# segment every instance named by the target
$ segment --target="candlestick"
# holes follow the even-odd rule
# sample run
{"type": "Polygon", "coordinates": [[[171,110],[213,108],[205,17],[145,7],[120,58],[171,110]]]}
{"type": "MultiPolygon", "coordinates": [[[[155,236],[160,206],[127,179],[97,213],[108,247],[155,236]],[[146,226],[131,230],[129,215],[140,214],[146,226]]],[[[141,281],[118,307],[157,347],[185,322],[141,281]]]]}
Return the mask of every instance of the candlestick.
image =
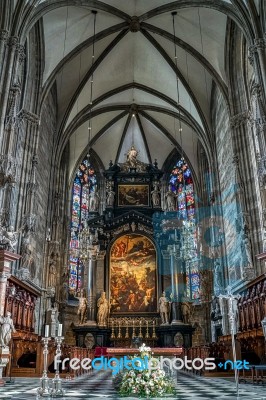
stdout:
{"type": "Polygon", "coordinates": [[[149,334],[148,321],[146,321],[146,333],[145,338],[149,339],[149,334]]]}
{"type": "Polygon", "coordinates": [[[56,336],[61,337],[62,335],[62,324],[59,324],[58,327],[58,335],[56,336]]]}
{"type": "Polygon", "coordinates": [[[112,320],[111,324],[112,328],[111,335],[111,339],[115,339],[114,326],[114,321],[112,320]]]}
{"type": "Polygon", "coordinates": [[[128,325],[128,321],[126,321],[126,329],[125,338],[129,338],[128,325]]]}
{"type": "Polygon", "coordinates": [[[48,338],[49,336],[49,325],[45,325],[45,337],[48,338]]]}
{"type": "MultiPolygon", "coordinates": [[[[51,393],[52,397],[63,397],[64,395],[64,391],[62,388],[62,381],[60,377],[59,368],[59,363],[57,363],[57,369],[55,373],[55,376],[52,382],[52,388],[51,393]]],[[[63,324],[59,324],[58,332],[58,336],[54,338],[57,344],[56,355],[56,359],[59,360],[60,360],[61,356],[61,344],[64,338],[60,335],[59,334],[60,325],[61,325],[61,335],[62,333],[62,325],[63,324]]]]}
{"type": "Polygon", "coordinates": [[[139,331],[139,338],[142,338],[143,337],[142,332],[141,328],[142,330],[141,321],[140,319],[140,323],[139,326],[140,324],[139,331]]]}
{"type": "Polygon", "coordinates": [[[119,319],[118,326],[118,333],[117,337],[118,339],[122,338],[121,331],[120,321],[119,319]]]}
{"type": "MultiPolygon", "coordinates": [[[[43,373],[41,379],[41,386],[37,388],[37,392],[38,396],[43,397],[50,397],[49,379],[47,375],[47,367],[48,347],[48,343],[51,338],[47,337],[43,337],[42,340],[44,344],[43,355],[43,373]]],[[[48,333],[49,335],[49,325],[46,325],[45,330],[45,334],[48,333]],[[48,326],[48,332],[46,329],[48,326]]]]}
{"type": "Polygon", "coordinates": [[[155,328],[155,321],[153,321],[153,328],[152,339],[157,339],[155,328]]]}
{"type": "Polygon", "coordinates": [[[136,334],[135,336],[135,329],[134,320],[133,318],[133,322],[132,333],[132,339],[135,338],[136,334]]]}

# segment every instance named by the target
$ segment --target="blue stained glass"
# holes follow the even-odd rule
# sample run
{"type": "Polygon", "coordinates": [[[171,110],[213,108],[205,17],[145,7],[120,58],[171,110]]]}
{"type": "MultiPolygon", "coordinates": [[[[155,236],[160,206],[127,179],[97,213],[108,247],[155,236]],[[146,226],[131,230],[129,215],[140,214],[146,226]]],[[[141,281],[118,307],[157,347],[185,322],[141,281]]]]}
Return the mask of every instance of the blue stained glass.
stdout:
{"type": "MultiPolygon", "coordinates": [[[[195,223],[195,203],[194,186],[191,171],[186,162],[182,157],[176,163],[171,172],[169,182],[171,189],[177,196],[177,205],[176,203],[179,218],[183,220],[188,220],[195,223]]],[[[189,298],[194,299],[199,298],[199,294],[200,280],[198,270],[198,265],[194,266],[192,272],[190,269],[190,263],[186,261],[186,293],[189,298]]],[[[189,247],[189,251],[193,259],[196,259],[197,255],[196,247],[196,230],[193,229],[184,243],[184,248],[189,247]]]]}
{"type": "Polygon", "coordinates": [[[70,254],[69,259],[69,269],[70,273],[69,284],[69,288],[75,291],[81,287],[82,283],[82,273],[83,267],[79,258],[75,257],[71,254],[71,250],[78,249],[78,233],[81,223],[88,218],[89,206],[88,208],[89,200],[89,193],[94,190],[97,183],[97,179],[94,168],[91,165],[89,161],[86,157],[79,166],[73,182],[72,194],[71,217],[71,239],[69,245],[70,254]]]}

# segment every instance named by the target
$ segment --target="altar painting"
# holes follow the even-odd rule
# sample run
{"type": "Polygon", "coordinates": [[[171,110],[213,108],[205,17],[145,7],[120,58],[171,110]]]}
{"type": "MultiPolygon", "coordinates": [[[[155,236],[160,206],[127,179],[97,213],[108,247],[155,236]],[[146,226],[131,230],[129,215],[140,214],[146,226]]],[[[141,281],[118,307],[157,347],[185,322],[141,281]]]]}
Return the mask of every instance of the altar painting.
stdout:
{"type": "Polygon", "coordinates": [[[110,295],[111,313],[139,312],[141,313],[156,312],[156,306],[157,302],[156,295],[156,251],[152,241],[145,236],[134,234],[128,234],[121,237],[115,241],[111,248],[110,255],[110,295]]]}

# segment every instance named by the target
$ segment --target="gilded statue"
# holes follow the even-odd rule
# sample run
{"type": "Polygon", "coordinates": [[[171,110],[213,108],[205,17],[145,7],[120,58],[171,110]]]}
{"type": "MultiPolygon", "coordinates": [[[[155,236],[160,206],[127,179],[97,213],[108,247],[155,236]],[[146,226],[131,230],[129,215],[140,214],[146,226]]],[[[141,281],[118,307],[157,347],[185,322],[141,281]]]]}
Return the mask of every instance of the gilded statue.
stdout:
{"type": "Polygon", "coordinates": [[[106,293],[103,291],[101,294],[101,295],[97,302],[98,311],[97,316],[97,321],[99,326],[106,326],[107,324],[107,320],[109,308],[109,303],[107,299],[106,298],[106,293]]]}

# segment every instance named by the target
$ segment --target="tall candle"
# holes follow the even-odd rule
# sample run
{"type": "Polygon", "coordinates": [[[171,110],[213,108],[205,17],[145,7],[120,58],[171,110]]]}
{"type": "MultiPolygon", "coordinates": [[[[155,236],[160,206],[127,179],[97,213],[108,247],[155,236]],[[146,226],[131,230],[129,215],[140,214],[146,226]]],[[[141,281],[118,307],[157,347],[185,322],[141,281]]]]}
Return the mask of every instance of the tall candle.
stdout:
{"type": "Polygon", "coordinates": [[[49,337],[49,325],[45,325],[45,337],[49,337]]]}
{"type": "Polygon", "coordinates": [[[61,337],[62,335],[62,324],[59,324],[58,327],[58,335],[56,336],[61,337]]]}

